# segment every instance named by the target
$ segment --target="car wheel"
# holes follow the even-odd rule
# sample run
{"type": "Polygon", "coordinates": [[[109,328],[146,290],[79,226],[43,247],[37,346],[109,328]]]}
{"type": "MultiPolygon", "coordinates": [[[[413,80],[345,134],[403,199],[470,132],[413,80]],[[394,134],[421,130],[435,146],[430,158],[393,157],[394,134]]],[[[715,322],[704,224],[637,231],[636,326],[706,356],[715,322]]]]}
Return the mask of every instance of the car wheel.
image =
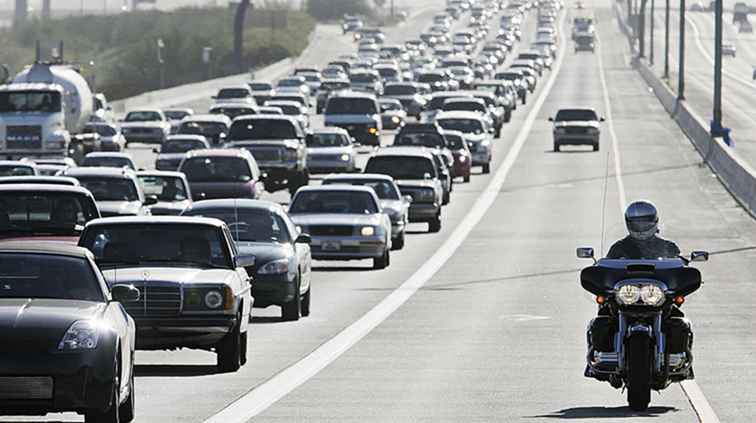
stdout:
{"type": "Polygon", "coordinates": [[[471,178],[470,174],[469,173],[467,174],[463,177],[463,181],[466,183],[470,182],[471,178]]]}
{"type": "Polygon", "coordinates": [[[599,151],[599,144],[597,143],[598,144],[594,144],[593,147],[593,151],[599,151]]]}
{"type": "Polygon", "coordinates": [[[553,151],[556,152],[560,152],[560,145],[556,143],[554,143],[553,147],[553,151]]]}
{"type": "Polygon", "coordinates": [[[303,297],[301,301],[301,314],[304,318],[310,315],[311,293],[311,285],[303,297]]]}
{"type": "Polygon", "coordinates": [[[490,172],[490,162],[482,165],[482,173],[485,174],[489,174],[490,172]]]}
{"type": "Polygon", "coordinates": [[[403,249],[405,242],[405,234],[403,231],[400,235],[393,239],[392,240],[392,249],[395,250],[399,250],[403,249]]]}
{"type": "Polygon", "coordinates": [[[238,315],[237,323],[231,332],[226,335],[216,346],[217,364],[218,370],[221,372],[235,372],[240,368],[241,346],[241,335],[240,331],[241,321],[241,315],[238,315]]]}
{"type": "Polygon", "coordinates": [[[116,376],[114,382],[111,395],[110,405],[107,410],[103,411],[99,410],[90,410],[85,413],[85,423],[120,423],[119,407],[120,401],[120,365],[116,360],[114,372],[116,376]]]}
{"type": "Polygon", "coordinates": [[[504,122],[508,122],[507,123],[511,121],[512,111],[511,109],[507,109],[507,110],[504,117],[504,122]]]}
{"type": "Polygon", "coordinates": [[[390,251],[387,249],[381,257],[375,258],[373,260],[373,268],[377,270],[384,269],[389,266],[390,262],[390,251]]]}
{"type": "Polygon", "coordinates": [[[440,212],[433,220],[429,221],[429,232],[432,233],[436,233],[440,231],[441,229],[441,221],[440,212]]]}
{"type": "Polygon", "coordinates": [[[119,412],[120,422],[125,423],[131,422],[134,418],[135,404],[134,377],[133,368],[133,355],[132,358],[132,365],[131,374],[129,382],[129,396],[120,407],[119,412]]]}
{"type": "Polygon", "coordinates": [[[241,366],[245,365],[247,361],[248,339],[248,335],[249,331],[248,331],[241,334],[240,343],[240,357],[239,361],[241,366]]]}
{"type": "Polygon", "coordinates": [[[442,205],[447,205],[450,201],[450,194],[449,192],[445,192],[443,195],[442,201],[442,205]]]}
{"type": "Polygon", "coordinates": [[[299,320],[301,311],[301,297],[299,294],[299,283],[298,281],[295,288],[296,294],[292,300],[286,303],[281,306],[282,319],[285,321],[295,321],[299,320]]]}

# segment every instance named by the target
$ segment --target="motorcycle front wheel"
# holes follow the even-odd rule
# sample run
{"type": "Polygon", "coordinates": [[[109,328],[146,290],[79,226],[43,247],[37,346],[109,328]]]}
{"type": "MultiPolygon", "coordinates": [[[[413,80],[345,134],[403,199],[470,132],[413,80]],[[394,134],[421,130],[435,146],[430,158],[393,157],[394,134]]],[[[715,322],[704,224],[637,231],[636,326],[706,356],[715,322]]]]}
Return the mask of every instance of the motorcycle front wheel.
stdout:
{"type": "Polygon", "coordinates": [[[651,367],[652,369],[650,337],[642,336],[634,336],[629,339],[627,346],[628,373],[627,378],[627,400],[630,408],[635,411],[645,411],[650,403],[651,391],[651,367]]]}

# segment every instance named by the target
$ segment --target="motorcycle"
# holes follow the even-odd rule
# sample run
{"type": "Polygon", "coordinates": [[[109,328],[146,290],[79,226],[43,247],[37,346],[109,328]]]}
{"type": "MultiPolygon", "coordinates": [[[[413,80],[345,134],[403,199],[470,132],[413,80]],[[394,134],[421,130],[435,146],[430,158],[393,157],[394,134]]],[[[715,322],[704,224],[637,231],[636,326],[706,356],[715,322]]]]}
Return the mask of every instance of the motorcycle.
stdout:
{"type": "Polygon", "coordinates": [[[592,320],[587,333],[588,352],[585,376],[607,382],[616,389],[626,388],[628,405],[635,411],[645,411],[650,403],[651,390],[663,390],[672,383],[694,378],[692,349],[693,335],[688,321],[680,310],[687,296],[699,289],[702,283],[700,271],[688,265],[692,262],[707,262],[709,254],[704,251],[693,251],[689,258],[683,257],[672,259],[646,260],[635,260],[595,259],[593,248],[577,248],[577,258],[592,259],[594,264],[581,270],[580,278],[582,287],[595,296],[600,307],[598,316],[592,320]]]}

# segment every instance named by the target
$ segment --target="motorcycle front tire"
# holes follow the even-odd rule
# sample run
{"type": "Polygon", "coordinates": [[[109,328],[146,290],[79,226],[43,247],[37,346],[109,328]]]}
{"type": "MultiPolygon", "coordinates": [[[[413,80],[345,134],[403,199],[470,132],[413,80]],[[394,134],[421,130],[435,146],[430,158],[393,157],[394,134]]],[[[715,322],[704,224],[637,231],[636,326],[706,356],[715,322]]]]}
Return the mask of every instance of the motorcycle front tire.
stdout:
{"type": "Polygon", "coordinates": [[[628,375],[627,376],[627,399],[629,407],[635,411],[645,411],[650,403],[651,391],[651,370],[652,366],[651,355],[651,341],[649,337],[640,335],[631,336],[627,344],[628,375]]]}

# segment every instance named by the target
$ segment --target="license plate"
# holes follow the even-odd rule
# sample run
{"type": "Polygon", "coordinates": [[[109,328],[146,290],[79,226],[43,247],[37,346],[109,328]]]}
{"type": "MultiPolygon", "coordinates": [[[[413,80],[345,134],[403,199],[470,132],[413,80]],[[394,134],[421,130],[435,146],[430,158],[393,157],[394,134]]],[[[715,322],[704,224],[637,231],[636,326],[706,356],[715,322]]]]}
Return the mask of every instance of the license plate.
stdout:
{"type": "Polygon", "coordinates": [[[322,250],[325,251],[338,251],[342,248],[341,247],[340,243],[337,241],[324,241],[322,245],[322,250]]]}
{"type": "Polygon", "coordinates": [[[52,399],[53,395],[53,381],[52,377],[0,377],[0,400],[45,400],[52,399]]]}

